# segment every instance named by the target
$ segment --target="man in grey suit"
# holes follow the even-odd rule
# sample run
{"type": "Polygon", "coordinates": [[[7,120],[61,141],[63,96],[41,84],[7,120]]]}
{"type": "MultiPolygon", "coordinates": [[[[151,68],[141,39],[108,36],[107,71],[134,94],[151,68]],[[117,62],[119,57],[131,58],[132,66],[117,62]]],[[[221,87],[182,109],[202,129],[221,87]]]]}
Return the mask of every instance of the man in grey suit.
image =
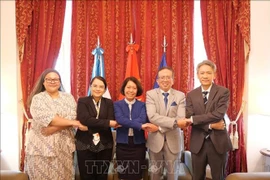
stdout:
{"type": "Polygon", "coordinates": [[[157,82],[160,87],[146,92],[146,104],[147,114],[150,122],[158,126],[159,126],[159,130],[155,132],[148,134],[147,147],[149,148],[149,152],[151,164],[150,166],[151,174],[151,180],[158,180],[162,175],[163,167],[165,167],[167,172],[167,180],[173,180],[177,179],[177,171],[178,159],[180,151],[180,129],[177,127],[184,128],[189,124],[184,120],[185,116],[185,94],[172,88],[174,76],[173,68],[167,67],[162,67],[158,72],[158,77],[157,82]]]}
{"type": "Polygon", "coordinates": [[[197,69],[197,76],[201,84],[201,86],[193,90],[187,94],[186,105],[186,116],[192,124],[192,127],[190,143],[190,150],[192,154],[193,180],[200,180],[205,179],[205,173],[207,164],[210,164],[212,179],[215,180],[220,180],[224,179],[225,172],[224,174],[227,157],[227,152],[233,148],[227,132],[224,120],[224,116],[228,108],[230,92],[227,88],[217,85],[213,83],[216,73],[216,65],[212,61],[206,60],[198,64],[197,69]]]}

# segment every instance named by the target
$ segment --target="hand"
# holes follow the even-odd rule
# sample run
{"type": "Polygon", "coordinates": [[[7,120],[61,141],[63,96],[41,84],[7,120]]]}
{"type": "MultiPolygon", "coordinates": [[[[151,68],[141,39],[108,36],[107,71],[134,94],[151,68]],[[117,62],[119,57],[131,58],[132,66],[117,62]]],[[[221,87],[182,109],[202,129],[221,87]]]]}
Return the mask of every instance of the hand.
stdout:
{"type": "Polygon", "coordinates": [[[77,120],[72,120],[74,121],[71,121],[72,126],[75,128],[77,128],[83,124],[79,123],[81,122],[77,120]]]}
{"type": "Polygon", "coordinates": [[[43,127],[41,130],[42,135],[47,136],[49,136],[59,131],[69,128],[70,127],[60,126],[54,126],[50,125],[46,127],[43,127]]]}
{"type": "Polygon", "coordinates": [[[81,124],[78,128],[79,129],[82,131],[88,131],[88,127],[81,124]]]}
{"type": "Polygon", "coordinates": [[[191,119],[185,119],[186,121],[186,127],[190,126],[192,123],[191,119]]]}
{"type": "Polygon", "coordinates": [[[41,130],[41,134],[45,136],[50,136],[51,135],[56,131],[54,126],[46,126],[48,127],[43,127],[41,130]]]}
{"type": "Polygon", "coordinates": [[[210,124],[210,126],[212,129],[219,130],[224,130],[226,127],[226,125],[223,119],[219,121],[220,122],[210,124]]]}
{"type": "Polygon", "coordinates": [[[192,124],[191,120],[189,119],[179,119],[178,121],[177,119],[177,124],[179,128],[184,129],[188,127],[188,126],[192,124]]]}
{"type": "Polygon", "coordinates": [[[155,132],[159,130],[158,126],[155,125],[151,123],[144,123],[146,124],[142,124],[142,129],[149,132],[155,132]]]}
{"type": "Polygon", "coordinates": [[[118,122],[114,120],[110,120],[110,127],[112,127],[116,129],[119,127],[123,127],[121,125],[117,123],[118,122]]]}

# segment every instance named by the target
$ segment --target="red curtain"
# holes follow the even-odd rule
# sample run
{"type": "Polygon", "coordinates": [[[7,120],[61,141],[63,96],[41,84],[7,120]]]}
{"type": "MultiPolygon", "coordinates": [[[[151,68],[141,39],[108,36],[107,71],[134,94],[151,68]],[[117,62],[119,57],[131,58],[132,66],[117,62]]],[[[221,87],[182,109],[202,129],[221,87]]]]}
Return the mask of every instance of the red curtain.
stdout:
{"type": "MultiPolygon", "coordinates": [[[[50,68],[54,67],[59,52],[62,39],[63,25],[65,12],[66,0],[53,0],[49,1],[27,0],[16,0],[16,25],[17,35],[21,65],[21,78],[22,92],[23,104],[27,110],[26,102],[35,82],[39,76],[46,68],[50,68]]],[[[27,120],[24,118],[22,133],[21,165],[20,168],[22,171],[24,167],[25,143],[25,136],[27,120]]]]}
{"type": "MultiPolygon", "coordinates": [[[[234,0],[231,1],[201,1],[202,24],[203,28],[203,35],[205,47],[208,58],[216,63],[217,67],[217,77],[215,82],[228,88],[231,92],[228,113],[230,120],[234,121],[241,107],[243,98],[245,77],[245,71],[246,61],[248,56],[245,56],[245,43],[248,48],[247,54],[249,54],[250,42],[250,1],[234,0]]],[[[227,173],[238,172],[246,172],[247,170],[246,153],[244,132],[243,117],[241,116],[237,122],[239,137],[239,149],[229,152],[229,156],[227,166],[227,173]]]]}
{"type": "Polygon", "coordinates": [[[116,100],[120,92],[120,88],[123,80],[124,80],[128,54],[125,50],[127,45],[130,40],[130,35],[132,32],[135,43],[140,45],[140,49],[137,53],[139,69],[141,80],[144,90],[144,96],[146,91],[153,88],[154,83],[159,64],[163,53],[163,38],[165,35],[168,43],[167,52],[167,64],[175,70],[176,74],[174,88],[187,92],[193,88],[193,14],[194,2],[187,0],[180,1],[176,0],[170,1],[134,1],[129,0],[125,1],[73,1],[72,18],[71,47],[71,91],[75,98],[87,95],[92,68],[94,59],[90,52],[94,49],[97,42],[97,36],[100,36],[101,47],[105,50],[104,57],[106,78],[112,99],[116,100]]]}

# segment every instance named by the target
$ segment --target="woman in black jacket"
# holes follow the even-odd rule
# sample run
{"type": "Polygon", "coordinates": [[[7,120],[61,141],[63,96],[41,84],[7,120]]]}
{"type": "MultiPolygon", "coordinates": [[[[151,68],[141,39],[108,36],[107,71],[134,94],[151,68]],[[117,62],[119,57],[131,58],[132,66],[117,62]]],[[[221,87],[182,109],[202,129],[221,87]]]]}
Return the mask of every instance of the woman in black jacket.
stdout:
{"type": "Polygon", "coordinates": [[[114,111],[113,104],[112,100],[102,97],[106,90],[107,84],[104,78],[100,76],[97,76],[92,79],[90,83],[91,89],[91,95],[86,97],[82,97],[78,99],[77,114],[77,119],[85,126],[85,131],[78,130],[76,134],[76,146],[80,176],[81,180],[107,180],[107,176],[110,163],[112,157],[113,139],[111,129],[111,127],[116,128],[120,125],[114,119],[114,111]]]}

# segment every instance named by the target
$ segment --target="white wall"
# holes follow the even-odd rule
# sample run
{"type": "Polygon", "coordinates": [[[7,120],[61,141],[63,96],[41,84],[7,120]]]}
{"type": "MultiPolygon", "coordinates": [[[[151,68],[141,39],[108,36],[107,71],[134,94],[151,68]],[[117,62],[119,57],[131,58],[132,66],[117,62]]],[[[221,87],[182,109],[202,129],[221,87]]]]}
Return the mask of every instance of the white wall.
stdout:
{"type": "MultiPolygon", "coordinates": [[[[260,148],[270,147],[270,140],[268,140],[270,136],[270,112],[268,104],[270,101],[270,95],[267,93],[270,92],[270,44],[270,1],[251,1],[251,49],[250,58],[248,63],[246,99],[248,103],[247,106],[244,119],[245,119],[247,131],[246,132],[248,171],[263,171],[263,157],[259,152],[260,148]]],[[[12,169],[17,170],[19,167],[19,138],[21,126],[21,115],[20,108],[18,101],[21,97],[20,93],[19,64],[17,59],[16,48],[15,15],[15,1],[0,1],[1,5],[1,151],[1,169],[12,169]]]]}
{"type": "Polygon", "coordinates": [[[16,50],[16,36],[15,13],[15,1],[1,1],[1,65],[1,169],[7,169],[19,170],[19,133],[18,124],[20,124],[18,118],[18,66],[16,50]]]}
{"type": "Polygon", "coordinates": [[[248,73],[248,97],[247,116],[246,120],[247,124],[247,151],[248,171],[264,171],[264,158],[259,151],[263,148],[270,148],[270,110],[269,106],[270,100],[270,47],[270,1],[251,1],[251,50],[250,57],[248,65],[249,72],[248,73]]]}

